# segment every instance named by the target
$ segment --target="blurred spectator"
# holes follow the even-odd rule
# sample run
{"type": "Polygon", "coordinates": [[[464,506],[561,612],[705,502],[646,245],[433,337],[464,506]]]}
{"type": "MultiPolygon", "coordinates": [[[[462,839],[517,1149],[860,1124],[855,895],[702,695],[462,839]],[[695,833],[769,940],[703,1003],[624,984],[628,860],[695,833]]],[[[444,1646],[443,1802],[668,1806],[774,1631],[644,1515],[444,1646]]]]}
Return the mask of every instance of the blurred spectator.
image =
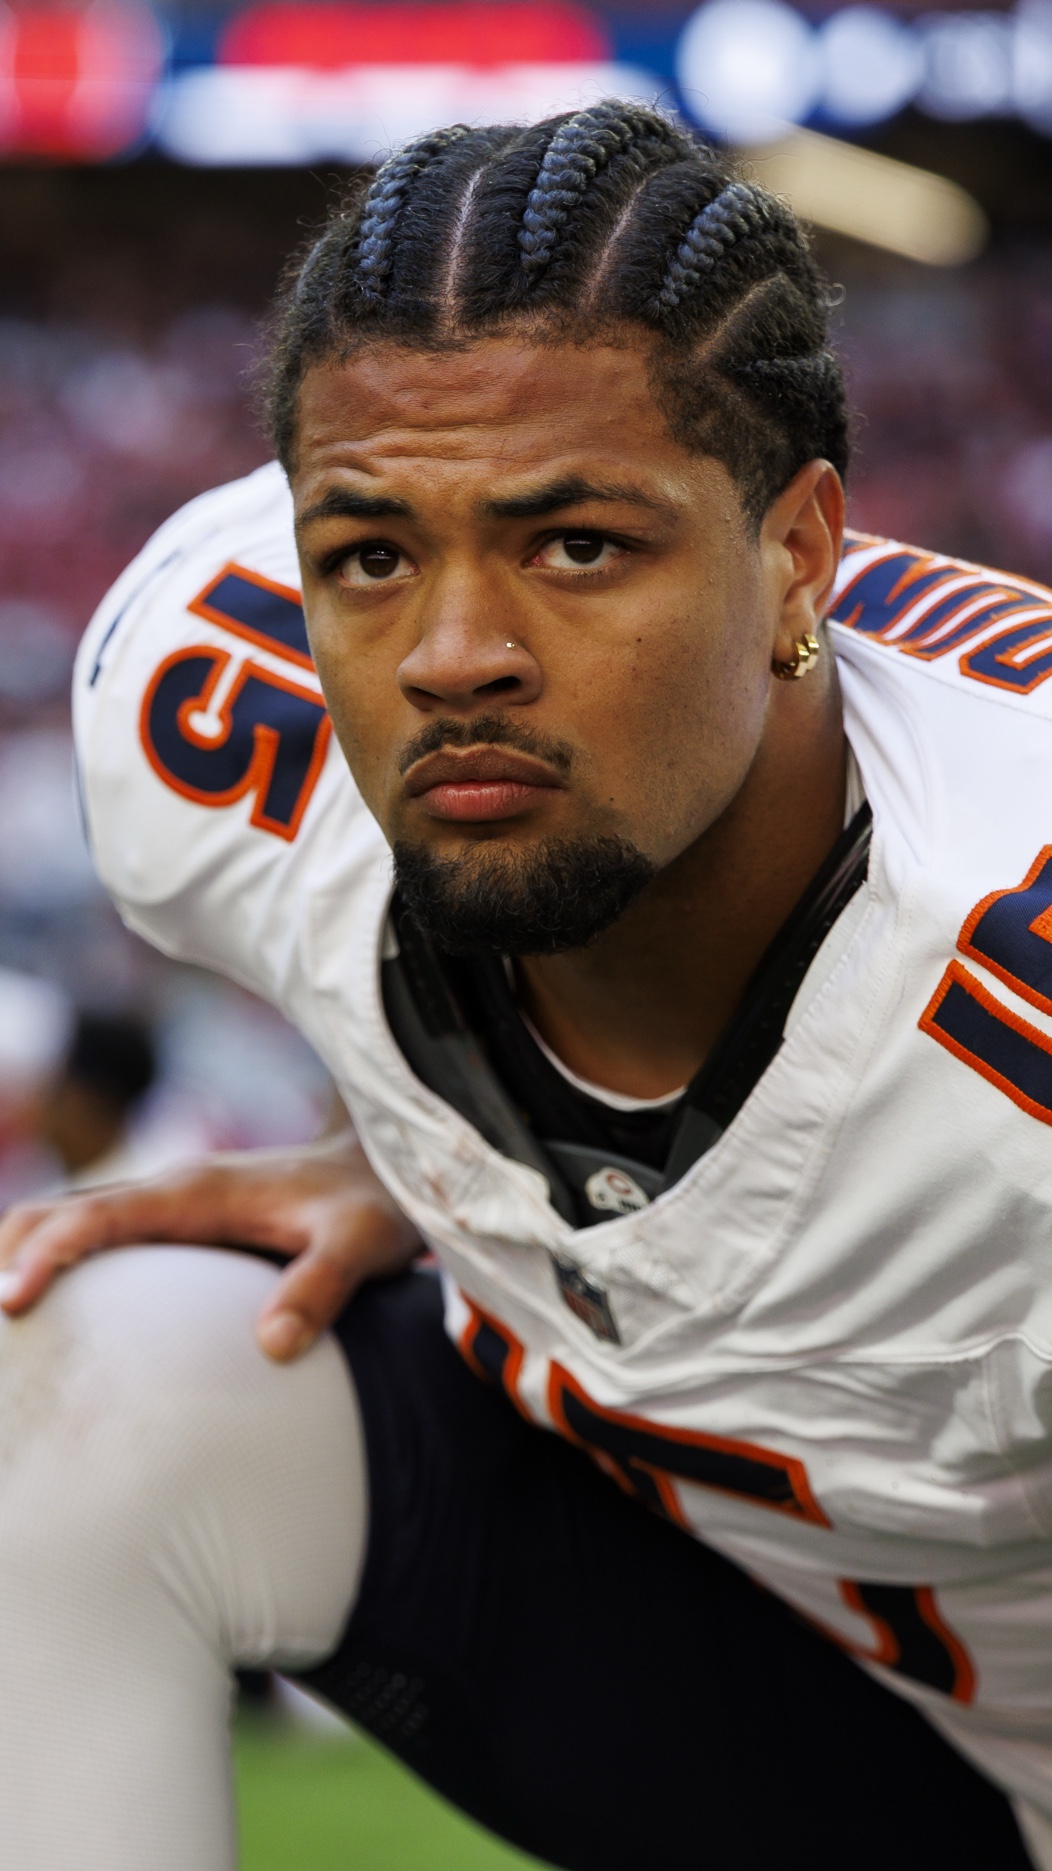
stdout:
{"type": "Polygon", "coordinates": [[[21,1108],[26,1098],[32,1095],[62,1055],[68,1043],[73,1014],[66,996],[54,983],[0,967],[0,1130],[7,1113],[21,1108]]]}
{"type": "Polygon", "coordinates": [[[130,1015],[81,1012],[77,1017],[72,1040],[61,1067],[43,1093],[39,1104],[38,1135],[59,1161],[69,1187],[120,1180],[141,1172],[130,1131],[132,1118],[156,1079],[157,1065],[153,1040],[146,1022],[130,1015]]]}
{"type": "Polygon", "coordinates": [[[71,1000],[56,984],[10,968],[0,968],[0,1206],[36,1193],[54,1181],[55,1161],[38,1136],[38,1114],[40,1094],[58,1068],[68,1045],[74,1017],[71,1000]]]}

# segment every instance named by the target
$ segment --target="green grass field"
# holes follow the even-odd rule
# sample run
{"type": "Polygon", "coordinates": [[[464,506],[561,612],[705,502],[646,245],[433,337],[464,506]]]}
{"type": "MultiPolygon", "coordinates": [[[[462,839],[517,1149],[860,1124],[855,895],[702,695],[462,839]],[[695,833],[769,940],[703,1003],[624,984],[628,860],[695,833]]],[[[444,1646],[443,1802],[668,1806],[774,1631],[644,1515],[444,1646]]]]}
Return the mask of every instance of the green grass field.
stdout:
{"type": "Polygon", "coordinates": [[[379,1749],[354,1734],[317,1737],[271,1723],[247,1720],[239,1726],[236,1754],[242,1835],[241,1871],[539,1871],[536,1862],[506,1848],[439,1800],[379,1749]]]}

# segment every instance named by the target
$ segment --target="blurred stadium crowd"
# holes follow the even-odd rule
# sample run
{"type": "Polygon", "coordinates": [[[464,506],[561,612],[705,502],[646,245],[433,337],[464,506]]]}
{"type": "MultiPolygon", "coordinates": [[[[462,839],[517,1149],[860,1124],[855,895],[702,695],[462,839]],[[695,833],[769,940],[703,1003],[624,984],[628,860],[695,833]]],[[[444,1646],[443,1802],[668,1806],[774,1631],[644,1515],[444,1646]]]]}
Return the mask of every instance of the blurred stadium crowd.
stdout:
{"type": "Polygon", "coordinates": [[[329,1083],[312,1054],[277,1015],[232,987],[164,960],[122,928],[94,876],[75,801],[69,717],[70,676],[77,640],[100,597],[159,523],[195,493],[258,466],[268,452],[253,415],[247,374],[258,342],[260,312],[281,256],[268,230],[266,278],[257,278],[238,241],[237,215],[165,217],[150,208],[157,178],[131,179],[132,195],[151,226],[152,240],[119,215],[117,229],[85,224],[75,207],[58,223],[47,204],[62,173],[7,171],[5,228],[9,285],[0,304],[0,1203],[95,1176],[149,1173],[202,1150],[294,1141],[316,1134],[329,1114],[329,1083]],[[233,285],[212,295],[197,283],[220,253],[233,285]]]}
{"type": "Polygon", "coordinates": [[[839,327],[858,422],[850,504],[852,524],[1052,582],[1052,258],[1040,248],[1011,255],[990,256],[966,269],[924,274],[890,264],[846,283],[839,327]]]}

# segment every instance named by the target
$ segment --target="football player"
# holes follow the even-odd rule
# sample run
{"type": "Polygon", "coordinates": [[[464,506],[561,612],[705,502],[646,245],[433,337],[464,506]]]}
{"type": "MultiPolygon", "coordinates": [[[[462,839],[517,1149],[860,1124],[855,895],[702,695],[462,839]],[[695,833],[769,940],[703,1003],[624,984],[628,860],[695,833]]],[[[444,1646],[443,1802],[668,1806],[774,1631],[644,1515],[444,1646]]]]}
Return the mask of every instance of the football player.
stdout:
{"type": "Polygon", "coordinates": [[[350,198],[305,257],[279,312],[270,383],[277,464],[189,505],[144,549],[90,626],[76,673],[76,725],[88,824],[99,868],[131,926],[172,954],[222,970],[280,1005],[317,1047],[342,1091],[354,1130],[299,1152],[220,1161],[170,1180],[14,1211],[0,1233],[9,1272],[0,1345],[1,1817],[9,1860],[28,1871],[223,1871],[233,1858],[223,1723],[234,1664],[295,1669],[442,1792],[522,1848],[575,1871],[704,1866],[1000,1871],[1052,1863],[1052,860],[1049,807],[1052,598],[1023,580],[842,530],[847,418],[819,280],[791,212],[650,110],[610,102],[530,129],[450,129],[410,145],[350,198]],[[222,1244],[293,1257],[285,1273],[222,1244]],[[86,1259],[35,1308],[56,1270],[86,1259]]]}

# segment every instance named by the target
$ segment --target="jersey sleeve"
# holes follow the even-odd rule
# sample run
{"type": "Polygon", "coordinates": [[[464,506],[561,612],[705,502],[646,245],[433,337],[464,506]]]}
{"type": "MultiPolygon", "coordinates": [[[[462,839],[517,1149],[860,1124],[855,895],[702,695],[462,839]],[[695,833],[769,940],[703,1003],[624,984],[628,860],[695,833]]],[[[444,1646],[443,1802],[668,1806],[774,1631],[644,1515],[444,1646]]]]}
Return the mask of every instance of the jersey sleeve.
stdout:
{"type": "Polygon", "coordinates": [[[79,779],[89,840],[100,875],[129,927],[172,956],[213,967],[286,1008],[294,1001],[300,931],[296,905],[327,872],[332,852],[379,836],[330,733],[330,725],[307,644],[297,579],[290,495],[282,472],[275,464],[193,501],[163,526],[119,580],[95,614],[80,648],[74,678],[74,723],[79,779]]]}

